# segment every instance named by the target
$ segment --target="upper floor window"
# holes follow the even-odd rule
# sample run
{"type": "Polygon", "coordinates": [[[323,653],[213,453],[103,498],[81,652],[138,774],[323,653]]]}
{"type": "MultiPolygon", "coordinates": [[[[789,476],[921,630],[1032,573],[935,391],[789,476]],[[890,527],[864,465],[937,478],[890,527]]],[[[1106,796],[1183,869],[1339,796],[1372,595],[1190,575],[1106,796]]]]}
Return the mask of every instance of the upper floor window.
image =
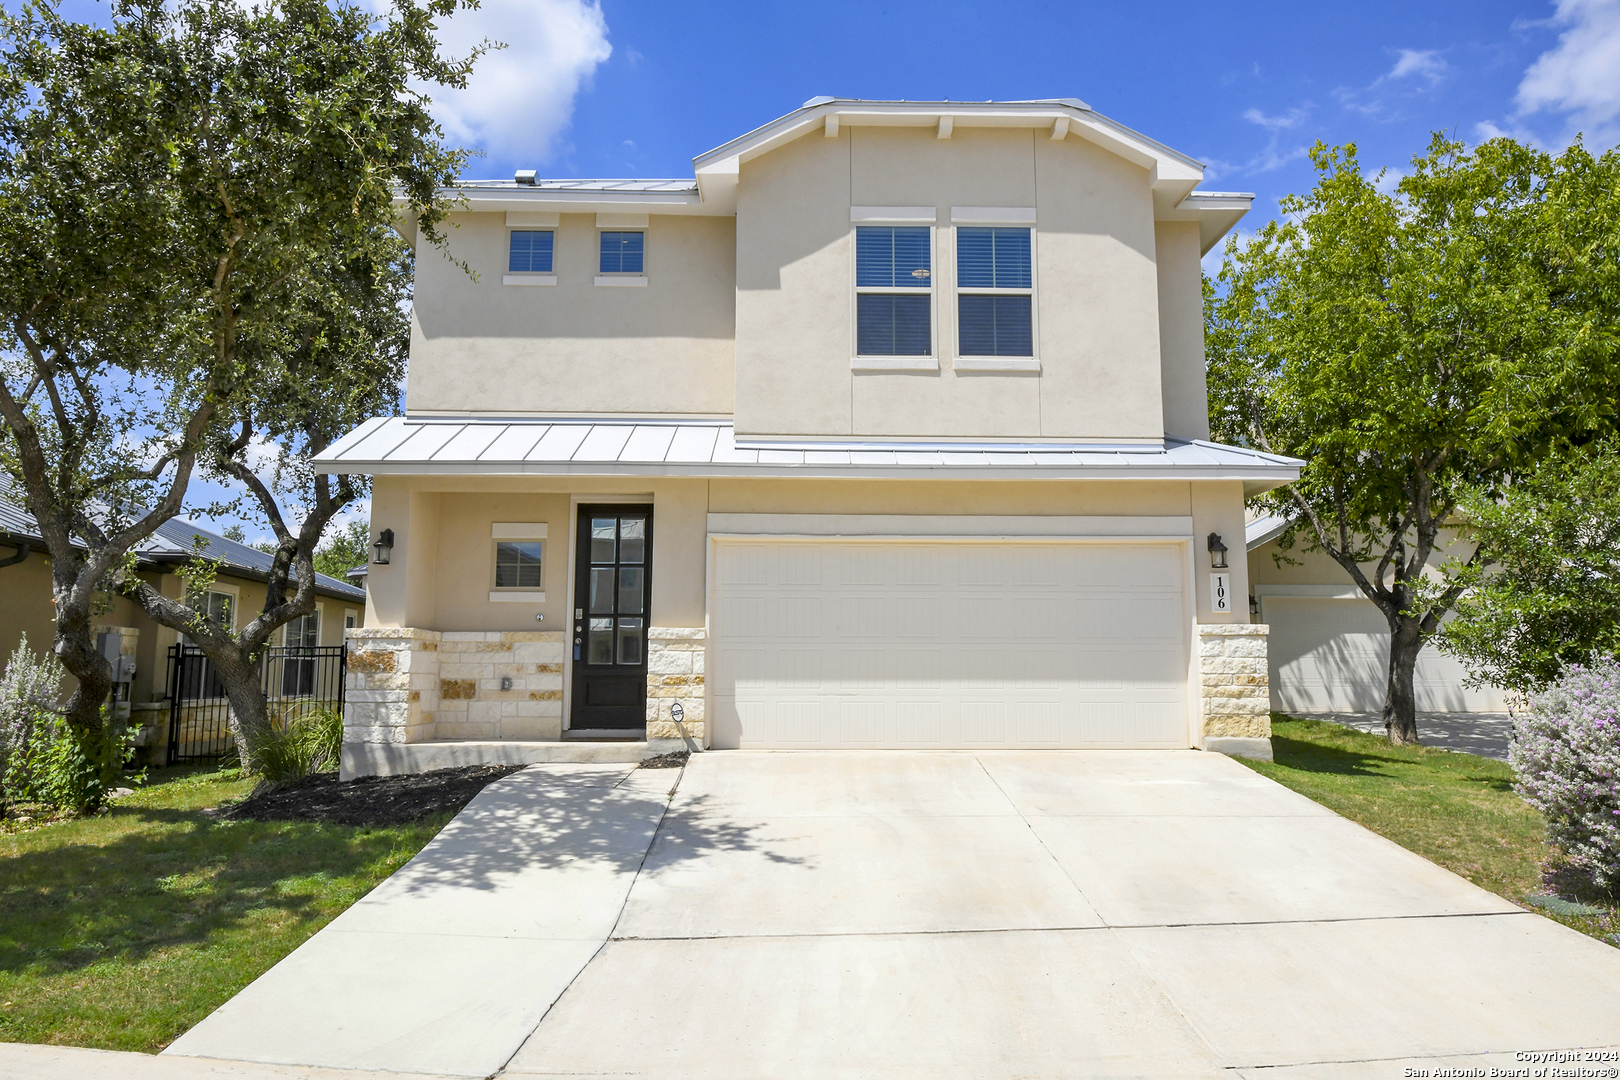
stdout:
{"type": "Polygon", "coordinates": [[[508,273],[553,273],[554,232],[547,230],[513,230],[510,234],[509,262],[508,273]]]}
{"type": "Polygon", "coordinates": [[[958,304],[958,352],[965,356],[1033,357],[1031,229],[1025,228],[991,227],[958,227],[957,232],[958,304]]]}
{"type": "Polygon", "coordinates": [[[932,311],[931,229],[927,227],[861,226],[856,229],[857,354],[865,356],[931,356],[932,311]]]}
{"type": "Polygon", "coordinates": [[[604,231],[600,235],[600,274],[644,274],[644,232],[604,231]]]}

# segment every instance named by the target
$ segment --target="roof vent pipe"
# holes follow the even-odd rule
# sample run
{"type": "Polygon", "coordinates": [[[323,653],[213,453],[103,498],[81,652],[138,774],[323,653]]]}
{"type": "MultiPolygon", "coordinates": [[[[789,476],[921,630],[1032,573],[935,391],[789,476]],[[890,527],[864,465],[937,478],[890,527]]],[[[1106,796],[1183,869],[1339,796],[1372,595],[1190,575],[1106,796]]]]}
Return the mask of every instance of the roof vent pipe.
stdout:
{"type": "Polygon", "coordinates": [[[514,179],[516,183],[520,185],[532,186],[536,185],[536,170],[516,170],[514,179]]]}

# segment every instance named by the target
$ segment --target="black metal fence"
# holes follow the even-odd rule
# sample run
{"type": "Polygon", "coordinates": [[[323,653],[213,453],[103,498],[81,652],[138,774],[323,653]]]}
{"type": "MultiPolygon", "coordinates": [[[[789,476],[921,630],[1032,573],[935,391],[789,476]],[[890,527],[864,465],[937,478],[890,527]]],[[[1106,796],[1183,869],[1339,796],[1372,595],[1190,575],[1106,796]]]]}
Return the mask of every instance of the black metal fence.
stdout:
{"type": "MultiPolygon", "coordinates": [[[[170,705],[167,763],[216,758],[225,754],[233,744],[230,707],[219,678],[208,658],[196,646],[177,644],[168,649],[168,698],[170,705]]],[[[321,647],[268,647],[261,659],[260,673],[272,723],[282,727],[321,708],[343,711],[346,664],[346,645],[321,647]]]]}

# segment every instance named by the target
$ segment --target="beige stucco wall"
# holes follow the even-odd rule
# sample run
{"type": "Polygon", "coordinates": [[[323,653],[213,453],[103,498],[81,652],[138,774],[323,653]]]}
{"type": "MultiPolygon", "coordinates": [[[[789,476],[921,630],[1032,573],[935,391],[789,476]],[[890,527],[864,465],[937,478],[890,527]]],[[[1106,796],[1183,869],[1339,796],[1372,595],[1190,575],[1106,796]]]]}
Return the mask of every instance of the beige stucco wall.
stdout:
{"type": "MultiPolygon", "coordinates": [[[[26,561],[0,570],[0,668],[5,663],[26,631],[30,648],[38,652],[48,650],[55,634],[54,611],[51,598],[50,561],[37,547],[26,561]]],[[[131,688],[131,702],[140,703],[162,700],[166,692],[167,649],[177,641],[177,633],[150,620],[129,597],[103,596],[110,608],[95,619],[97,627],[131,627],[139,631],[136,655],[136,675],[131,688]]],[[[364,617],[364,604],[330,597],[318,597],[322,617],[318,644],[334,646],[343,642],[343,621],[346,610],[364,617]]],[[[266,587],[260,582],[223,575],[218,578],[219,587],[238,594],[238,625],[261,611],[266,587]]],[[[144,572],[140,575],[165,595],[178,599],[183,593],[183,582],[173,573],[144,572]]],[[[0,557],[12,554],[16,549],[0,544],[0,557]]],[[[75,685],[70,676],[65,691],[75,685]]],[[[280,631],[272,641],[281,642],[280,631]]]]}
{"type": "Polygon", "coordinates": [[[811,134],[741,166],[737,234],[737,431],[747,434],[859,434],[891,436],[1157,438],[1163,433],[1153,210],[1145,171],[1081,139],[1053,143],[1043,129],[962,129],[942,140],[931,128],[852,127],[833,138],[811,134]],[[852,373],[854,305],[851,206],[935,206],[934,346],[941,370],[901,374],[852,373]],[[956,372],[953,206],[1035,207],[1035,327],[1041,372],[956,372]]]}
{"type": "Polygon", "coordinates": [[[409,626],[438,631],[514,631],[568,628],[568,561],[574,538],[574,506],[595,501],[649,501],[654,507],[654,555],[650,617],[656,627],[706,626],[707,514],[923,515],[1191,517],[1193,583],[1199,622],[1248,622],[1246,603],[1238,602],[1229,616],[1211,612],[1205,536],[1219,531],[1233,548],[1230,571],[1234,597],[1247,597],[1247,570],[1241,555],[1243,508],[1240,482],[1110,481],[934,481],[821,479],[739,479],[480,477],[378,477],[374,482],[372,528],[393,528],[396,537],[391,564],[370,567],[368,626],[409,626]],[[525,603],[489,602],[493,552],[491,525],[495,522],[546,523],[545,600],[525,603]]]}
{"type": "Polygon", "coordinates": [[[665,627],[702,627],[705,623],[703,584],[705,562],[707,481],[674,479],[572,480],[564,478],[462,477],[379,477],[373,482],[372,529],[393,528],[396,542],[389,565],[369,567],[367,624],[388,627],[410,626],[441,631],[569,630],[569,553],[573,542],[574,506],[592,502],[648,502],[655,508],[650,621],[665,627]],[[494,522],[544,523],[547,527],[544,575],[546,600],[520,603],[489,601],[494,551],[491,527],[494,522]]]}
{"type": "Polygon", "coordinates": [[[1197,222],[1158,222],[1154,226],[1161,354],[1161,386],[1165,434],[1183,438],[1206,439],[1210,436],[1205,371],[1203,331],[1202,276],[1199,251],[1201,230],[1197,222]]]}
{"type": "Polygon", "coordinates": [[[555,287],[503,286],[508,260],[508,231],[503,213],[452,214],[449,252],[479,274],[476,281],[426,243],[419,245],[407,401],[412,411],[480,411],[506,414],[729,413],[732,407],[735,324],[735,221],[728,217],[656,215],[650,219],[645,244],[646,287],[597,287],[599,232],[594,214],[563,214],[555,231],[555,287]]]}

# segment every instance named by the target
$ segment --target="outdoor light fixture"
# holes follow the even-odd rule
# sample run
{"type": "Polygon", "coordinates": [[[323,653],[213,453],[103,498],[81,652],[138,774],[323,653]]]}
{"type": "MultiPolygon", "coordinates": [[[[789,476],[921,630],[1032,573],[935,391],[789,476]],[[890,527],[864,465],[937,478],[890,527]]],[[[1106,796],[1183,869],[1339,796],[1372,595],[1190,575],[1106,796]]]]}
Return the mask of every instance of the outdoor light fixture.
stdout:
{"type": "Polygon", "coordinates": [[[1249,597],[1249,610],[1251,615],[1258,615],[1260,612],[1260,603],[1255,595],[1252,592],[1249,597]]]}
{"type": "Polygon", "coordinates": [[[392,529],[383,529],[379,535],[374,545],[376,552],[374,562],[379,565],[386,565],[390,563],[391,553],[394,543],[394,535],[392,529]]]}
{"type": "Polygon", "coordinates": [[[1218,533],[1212,532],[1208,535],[1207,547],[1211,557],[1211,566],[1215,569],[1225,569],[1229,567],[1226,558],[1227,549],[1218,533]]]}

